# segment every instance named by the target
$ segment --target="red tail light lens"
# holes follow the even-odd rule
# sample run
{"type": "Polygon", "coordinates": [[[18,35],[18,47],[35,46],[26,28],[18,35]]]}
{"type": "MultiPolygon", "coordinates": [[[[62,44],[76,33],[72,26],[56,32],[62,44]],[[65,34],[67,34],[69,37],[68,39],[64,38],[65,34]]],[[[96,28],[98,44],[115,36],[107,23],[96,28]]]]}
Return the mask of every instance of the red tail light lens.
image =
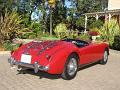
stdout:
{"type": "Polygon", "coordinates": [[[46,53],[46,58],[49,62],[51,60],[51,56],[47,54],[46,53]]]}

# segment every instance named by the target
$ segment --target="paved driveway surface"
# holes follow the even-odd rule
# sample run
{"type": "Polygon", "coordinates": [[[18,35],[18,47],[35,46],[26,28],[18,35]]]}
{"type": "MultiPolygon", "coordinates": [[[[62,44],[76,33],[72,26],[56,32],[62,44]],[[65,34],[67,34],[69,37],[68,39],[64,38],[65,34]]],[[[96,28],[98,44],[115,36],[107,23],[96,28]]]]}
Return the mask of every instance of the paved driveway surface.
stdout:
{"type": "Polygon", "coordinates": [[[0,55],[0,90],[120,90],[120,55],[118,54],[112,53],[109,57],[109,62],[105,65],[106,66],[97,64],[85,69],[79,71],[75,79],[67,81],[60,78],[59,77],[58,75],[51,75],[44,73],[41,72],[37,74],[34,74],[33,71],[26,71],[25,73],[21,73],[23,74],[17,72],[16,69],[12,70],[11,71],[10,67],[7,62],[8,55],[0,55]],[[41,76],[43,77],[40,77],[41,76]]]}

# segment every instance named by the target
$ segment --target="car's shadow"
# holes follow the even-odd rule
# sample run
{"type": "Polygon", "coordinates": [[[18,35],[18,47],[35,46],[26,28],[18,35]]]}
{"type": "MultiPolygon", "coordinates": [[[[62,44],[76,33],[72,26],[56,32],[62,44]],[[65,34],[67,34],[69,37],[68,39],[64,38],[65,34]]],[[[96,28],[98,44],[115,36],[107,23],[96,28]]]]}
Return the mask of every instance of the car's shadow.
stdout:
{"type": "Polygon", "coordinates": [[[28,69],[26,70],[22,70],[18,71],[17,75],[22,74],[29,74],[37,76],[41,79],[43,78],[52,79],[57,79],[61,78],[61,75],[55,75],[49,74],[45,72],[39,71],[38,73],[34,73],[34,70],[32,69],[28,69]]]}
{"type": "Polygon", "coordinates": [[[99,62],[95,62],[95,63],[88,64],[79,68],[78,71],[80,71],[94,66],[99,64],[99,62]]]}
{"type": "MultiPolygon", "coordinates": [[[[29,74],[37,76],[41,79],[43,78],[52,79],[60,79],[61,77],[61,75],[55,75],[49,74],[45,72],[39,71],[38,73],[34,73],[34,70],[30,69],[26,69],[28,70],[22,70],[18,71],[17,75],[22,74],[29,74]]],[[[86,66],[82,67],[78,69],[78,72],[85,69],[89,68],[98,64],[97,61],[96,63],[90,64],[86,66]]]]}

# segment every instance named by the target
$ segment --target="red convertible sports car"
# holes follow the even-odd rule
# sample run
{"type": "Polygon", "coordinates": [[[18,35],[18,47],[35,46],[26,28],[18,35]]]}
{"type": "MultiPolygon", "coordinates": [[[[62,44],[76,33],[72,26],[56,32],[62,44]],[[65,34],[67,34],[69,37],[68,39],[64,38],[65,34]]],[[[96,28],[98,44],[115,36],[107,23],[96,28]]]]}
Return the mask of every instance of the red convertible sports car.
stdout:
{"type": "Polygon", "coordinates": [[[109,49],[108,44],[104,43],[89,43],[85,41],[72,39],[65,39],[65,40],[47,41],[38,42],[34,41],[23,45],[13,52],[8,60],[11,66],[17,65],[20,68],[29,68],[34,69],[35,74],[36,73],[40,70],[40,71],[44,71],[50,74],[61,74],[62,78],[68,80],[73,79],[76,75],[79,68],[94,62],[100,62],[100,64],[106,64],[108,59],[109,51],[109,49]]]}

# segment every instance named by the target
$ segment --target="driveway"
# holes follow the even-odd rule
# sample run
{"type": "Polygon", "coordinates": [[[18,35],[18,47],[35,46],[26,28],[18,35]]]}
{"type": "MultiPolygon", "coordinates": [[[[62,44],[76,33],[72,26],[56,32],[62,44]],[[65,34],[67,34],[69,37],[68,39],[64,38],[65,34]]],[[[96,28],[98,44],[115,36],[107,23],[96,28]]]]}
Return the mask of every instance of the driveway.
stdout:
{"type": "Polygon", "coordinates": [[[117,53],[112,52],[109,57],[109,62],[105,65],[101,65],[97,64],[92,66],[88,68],[83,69],[79,71],[75,79],[67,81],[62,79],[61,79],[59,75],[50,75],[46,73],[40,72],[38,74],[34,74],[32,70],[29,70],[19,73],[15,70],[17,69],[11,69],[8,63],[7,62],[8,55],[0,55],[0,90],[120,90],[120,55],[117,53]]]}

